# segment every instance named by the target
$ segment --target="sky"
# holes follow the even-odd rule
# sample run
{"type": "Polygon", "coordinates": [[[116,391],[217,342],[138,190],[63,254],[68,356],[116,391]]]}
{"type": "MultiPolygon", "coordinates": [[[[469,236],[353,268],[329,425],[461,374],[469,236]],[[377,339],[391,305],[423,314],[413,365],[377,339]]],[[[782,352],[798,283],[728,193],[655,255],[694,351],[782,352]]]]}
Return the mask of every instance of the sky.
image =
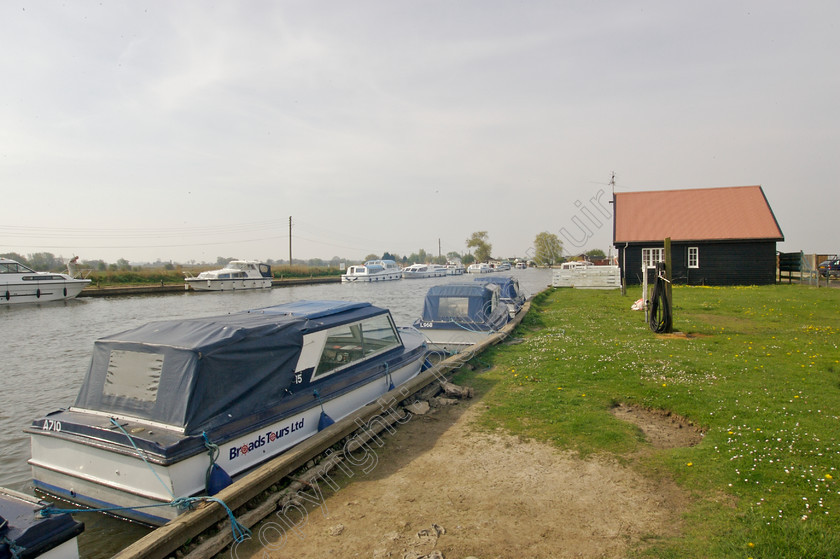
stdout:
{"type": "Polygon", "coordinates": [[[485,230],[495,257],[524,257],[533,254],[533,241],[541,231],[558,235],[566,254],[609,248],[612,232],[609,198],[615,192],[761,185],[786,238],[778,250],[839,253],[838,224],[840,159],[840,1],[670,1],[332,0],[40,2],[5,0],[0,5],[0,253],[78,255],[84,260],[215,262],[219,257],[288,260],[290,239],[293,258],[362,260],[366,255],[465,252],[472,233],[485,230]],[[584,231],[578,225],[587,213],[601,218],[584,231]]]}

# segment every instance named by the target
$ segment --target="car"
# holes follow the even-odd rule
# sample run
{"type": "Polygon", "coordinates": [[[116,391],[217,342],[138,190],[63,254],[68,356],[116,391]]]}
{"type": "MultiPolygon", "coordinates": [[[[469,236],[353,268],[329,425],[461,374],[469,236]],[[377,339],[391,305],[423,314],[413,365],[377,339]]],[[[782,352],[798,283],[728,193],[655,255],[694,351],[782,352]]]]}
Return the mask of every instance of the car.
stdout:
{"type": "Polygon", "coordinates": [[[835,277],[840,276],[840,259],[834,259],[826,260],[820,263],[818,268],[821,276],[826,277],[830,276],[835,277]]]}

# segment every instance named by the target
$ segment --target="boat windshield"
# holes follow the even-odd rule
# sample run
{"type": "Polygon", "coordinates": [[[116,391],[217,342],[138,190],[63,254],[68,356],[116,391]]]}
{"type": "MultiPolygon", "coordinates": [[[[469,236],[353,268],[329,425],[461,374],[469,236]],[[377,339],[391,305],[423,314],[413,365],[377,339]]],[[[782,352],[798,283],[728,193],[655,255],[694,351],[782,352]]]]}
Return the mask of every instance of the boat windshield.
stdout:
{"type": "Polygon", "coordinates": [[[394,325],[389,315],[384,314],[359,322],[339,326],[329,331],[318,366],[313,376],[313,380],[324,376],[357,362],[375,355],[400,346],[401,342],[394,325]]]}
{"type": "Polygon", "coordinates": [[[0,263],[0,273],[38,273],[26,266],[14,261],[4,261],[0,263]]]}

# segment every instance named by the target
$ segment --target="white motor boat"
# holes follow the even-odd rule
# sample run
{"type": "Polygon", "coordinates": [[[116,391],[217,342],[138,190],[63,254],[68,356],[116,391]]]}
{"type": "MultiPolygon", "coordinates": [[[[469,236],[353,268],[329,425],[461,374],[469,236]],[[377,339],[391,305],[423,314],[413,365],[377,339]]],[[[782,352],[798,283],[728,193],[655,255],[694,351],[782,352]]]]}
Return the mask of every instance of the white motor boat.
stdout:
{"type": "Polygon", "coordinates": [[[0,262],[0,306],[8,304],[54,301],[76,298],[83,289],[91,283],[90,279],[76,278],[64,273],[38,272],[14,260],[2,258],[0,262]]]}
{"type": "Polygon", "coordinates": [[[466,269],[460,260],[454,260],[452,261],[448,261],[445,267],[447,271],[447,275],[463,275],[466,271],[466,269]]]}
{"type": "Polygon", "coordinates": [[[233,260],[221,269],[202,272],[197,276],[188,275],[185,279],[185,288],[197,291],[224,291],[250,289],[259,289],[270,288],[272,284],[271,266],[257,261],[233,260]]]}
{"type": "Polygon", "coordinates": [[[403,277],[402,271],[394,260],[370,260],[361,265],[348,266],[346,273],[341,276],[342,283],[361,282],[368,282],[397,280],[403,277]]]}
{"type": "Polygon", "coordinates": [[[446,267],[438,264],[413,264],[403,269],[403,278],[408,279],[418,279],[436,277],[442,277],[448,275],[446,267]]]}
{"type": "Polygon", "coordinates": [[[303,301],[213,317],[155,322],[96,340],[89,369],[74,405],[39,418],[26,430],[31,439],[31,464],[36,490],[150,525],[163,525],[183,510],[173,504],[214,494],[231,483],[231,479],[274,457],[416,376],[424,365],[426,348],[422,335],[412,328],[397,328],[389,311],[366,303],[339,301],[303,301]]]}
{"type": "Polygon", "coordinates": [[[485,263],[473,263],[467,268],[467,272],[472,274],[473,273],[489,273],[493,271],[489,264],[485,263]]]}

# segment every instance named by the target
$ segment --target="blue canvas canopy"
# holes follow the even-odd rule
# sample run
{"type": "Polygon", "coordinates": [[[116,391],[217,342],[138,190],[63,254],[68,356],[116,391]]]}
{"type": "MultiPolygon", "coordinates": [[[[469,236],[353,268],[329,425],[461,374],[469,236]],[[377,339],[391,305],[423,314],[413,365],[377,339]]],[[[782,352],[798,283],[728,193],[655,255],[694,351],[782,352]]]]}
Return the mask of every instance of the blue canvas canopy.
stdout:
{"type": "Polygon", "coordinates": [[[187,434],[195,434],[271,406],[284,397],[291,383],[306,332],[389,312],[366,303],[351,303],[340,301],[301,302],[213,317],[158,321],[96,340],[89,369],[75,404],[76,408],[99,411],[154,421],[180,428],[187,434]]]}
{"type": "Polygon", "coordinates": [[[421,321],[425,323],[445,322],[450,323],[469,324],[471,329],[480,329],[497,330],[507,322],[507,310],[493,299],[498,297],[498,287],[494,285],[471,283],[454,283],[430,287],[425,298],[421,321]]]}
{"type": "Polygon", "coordinates": [[[489,283],[498,285],[500,289],[500,298],[504,301],[508,301],[516,305],[517,310],[524,304],[525,296],[520,291],[518,282],[515,278],[507,276],[492,276],[488,277],[483,277],[475,278],[474,282],[489,283]]]}

